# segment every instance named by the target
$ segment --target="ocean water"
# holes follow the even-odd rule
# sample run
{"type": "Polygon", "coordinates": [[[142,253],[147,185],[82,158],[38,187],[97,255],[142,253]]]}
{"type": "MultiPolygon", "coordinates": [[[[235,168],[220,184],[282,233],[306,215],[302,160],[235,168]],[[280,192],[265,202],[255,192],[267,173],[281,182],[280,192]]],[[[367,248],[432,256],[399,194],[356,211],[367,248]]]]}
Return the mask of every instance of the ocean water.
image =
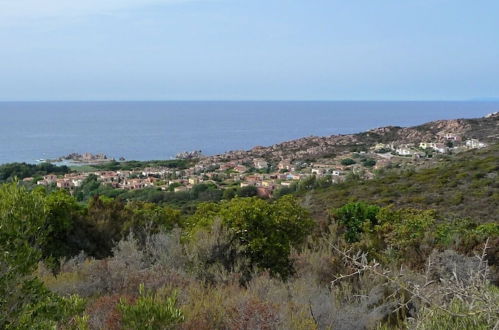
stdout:
{"type": "Polygon", "coordinates": [[[424,123],[432,120],[480,117],[499,110],[499,102],[0,102],[0,163],[20,161],[34,162],[38,159],[51,159],[74,152],[104,153],[112,157],[140,160],[167,159],[182,151],[201,150],[207,155],[222,153],[229,150],[248,149],[257,145],[269,145],[296,138],[313,135],[325,135],[360,132],[372,128],[389,125],[410,126],[424,123]]]}

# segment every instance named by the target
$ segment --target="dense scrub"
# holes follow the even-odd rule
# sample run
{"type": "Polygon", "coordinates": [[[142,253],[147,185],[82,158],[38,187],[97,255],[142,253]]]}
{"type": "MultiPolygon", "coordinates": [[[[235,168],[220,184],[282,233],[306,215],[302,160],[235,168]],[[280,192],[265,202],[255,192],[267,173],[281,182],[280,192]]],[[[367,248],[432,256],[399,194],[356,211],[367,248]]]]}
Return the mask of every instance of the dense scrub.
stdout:
{"type": "Polygon", "coordinates": [[[497,183],[497,148],[460,156],[458,165],[450,161],[436,168],[412,172],[403,177],[390,173],[370,182],[351,181],[333,188],[322,188],[322,183],[315,181],[301,182],[297,191],[311,191],[303,201],[288,195],[273,200],[231,196],[220,201],[207,201],[185,211],[162,204],[93,194],[84,204],[64,191],[41,188],[29,189],[18,183],[0,185],[0,328],[123,329],[390,329],[490,329],[499,326],[499,226],[495,207],[483,203],[494,199],[497,183]],[[450,208],[445,200],[409,201],[419,188],[444,196],[461,191],[464,195],[461,205],[450,208]],[[375,194],[372,182],[389,184],[380,187],[391,199],[386,201],[375,194]],[[317,219],[308,211],[320,205],[327,210],[327,217],[317,219]],[[471,196],[483,184],[487,194],[471,196]],[[488,218],[473,217],[488,212],[488,218]]]}

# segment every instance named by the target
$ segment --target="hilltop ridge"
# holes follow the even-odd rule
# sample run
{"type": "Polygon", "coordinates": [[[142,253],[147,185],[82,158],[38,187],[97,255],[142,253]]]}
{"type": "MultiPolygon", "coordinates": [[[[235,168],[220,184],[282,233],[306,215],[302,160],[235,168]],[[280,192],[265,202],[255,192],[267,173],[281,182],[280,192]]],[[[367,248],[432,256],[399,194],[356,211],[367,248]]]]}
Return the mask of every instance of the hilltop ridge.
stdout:
{"type": "Polygon", "coordinates": [[[296,160],[314,159],[341,152],[355,147],[359,148],[368,149],[378,143],[392,144],[396,146],[410,143],[415,144],[426,141],[430,142],[441,143],[446,141],[446,135],[452,134],[458,136],[462,139],[479,139],[486,143],[492,143],[499,139],[499,113],[494,113],[480,118],[439,120],[412,127],[389,126],[377,128],[364,132],[352,134],[344,134],[325,136],[309,136],[264,147],[260,146],[247,150],[230,151],[223,154],[208,157],[209,160],[236,160],[244,158],[265,158],[271,161],[276,161],[289,158],[296,160]]]}

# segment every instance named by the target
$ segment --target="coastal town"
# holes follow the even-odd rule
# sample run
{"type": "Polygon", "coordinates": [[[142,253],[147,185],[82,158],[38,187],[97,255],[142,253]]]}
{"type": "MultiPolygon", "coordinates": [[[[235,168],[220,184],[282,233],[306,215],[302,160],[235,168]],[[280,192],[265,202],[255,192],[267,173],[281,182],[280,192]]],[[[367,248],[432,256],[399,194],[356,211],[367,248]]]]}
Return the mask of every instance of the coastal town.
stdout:
{"type": "MultiPolygon", "coordinates": [[[[77,171],[60,176],[50,174],[37,181],[37,185],[54,186],[72,191],[81,186],[89,176],[94,175],[100,183],[116,189],[135,190],[150,188],[173,192],[183,192],[188,191],[198,184],[211,184],[220,189],[232,187],[254,187],[256,194],[262,197],[272,197],[275,191],[288,187],[308,178],[322,179],[332,184],[345,181],[348,177],[355,176],[365,179],[375,178],[376,171],[386,168],[420,164],[438,159],[441,155],[450,155],[473,149],[486,148],[487,143],[475,138],[466,138],[462,135],[443,130],[430,138],[413,143],[392,141],[387,143],[360,144],[362,135],[339,135],[326,138],[320,137],[311,137],[287,142],[269,147],[256,147],[248,151],[233,151],[220,155],[205,157],[200,151],[186,152],[177,155],[177,159],[188,159],[193,161],[193,166],[184,169],[164,167],[148,167],[132,170],[98,171],[77,171]]],[[[107,160],[108,156],[87,154],[74,154],[64,157],[81,161],[107,160]]],[[[366,133],[369,138],[370,134],[390,133],[391,128],[381,128],[366,133]]],[[[26,177],[25,181],[34,180],[26,177]]],[[[498,114],[492,114],[496,119],[498,114]]]]}

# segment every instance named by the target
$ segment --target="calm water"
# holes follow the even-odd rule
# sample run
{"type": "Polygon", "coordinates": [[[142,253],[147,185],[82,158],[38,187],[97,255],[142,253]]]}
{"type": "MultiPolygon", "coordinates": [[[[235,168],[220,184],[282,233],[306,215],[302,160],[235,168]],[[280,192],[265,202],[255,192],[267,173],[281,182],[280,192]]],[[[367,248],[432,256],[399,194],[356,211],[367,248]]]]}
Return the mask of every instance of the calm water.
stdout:
{"type": "Polygon", "coordinates": [[[313,135],[326,135],[358,132],[381,126],[391,125],[410,126],[438,119],[464,118],[479,117],[494,111],[499,111],[499,102],[33,102],[29,103],[13,102],[0,102],[0,163],[19,161],[33,162],[38,159],[54,158],[73,152],[105,153],[109,156],[140,160],[171,158],[178,152],[198,149],[209,155],[236,149],[247,149],[257,145],[269,145],[290,139],[313,135]]]}

